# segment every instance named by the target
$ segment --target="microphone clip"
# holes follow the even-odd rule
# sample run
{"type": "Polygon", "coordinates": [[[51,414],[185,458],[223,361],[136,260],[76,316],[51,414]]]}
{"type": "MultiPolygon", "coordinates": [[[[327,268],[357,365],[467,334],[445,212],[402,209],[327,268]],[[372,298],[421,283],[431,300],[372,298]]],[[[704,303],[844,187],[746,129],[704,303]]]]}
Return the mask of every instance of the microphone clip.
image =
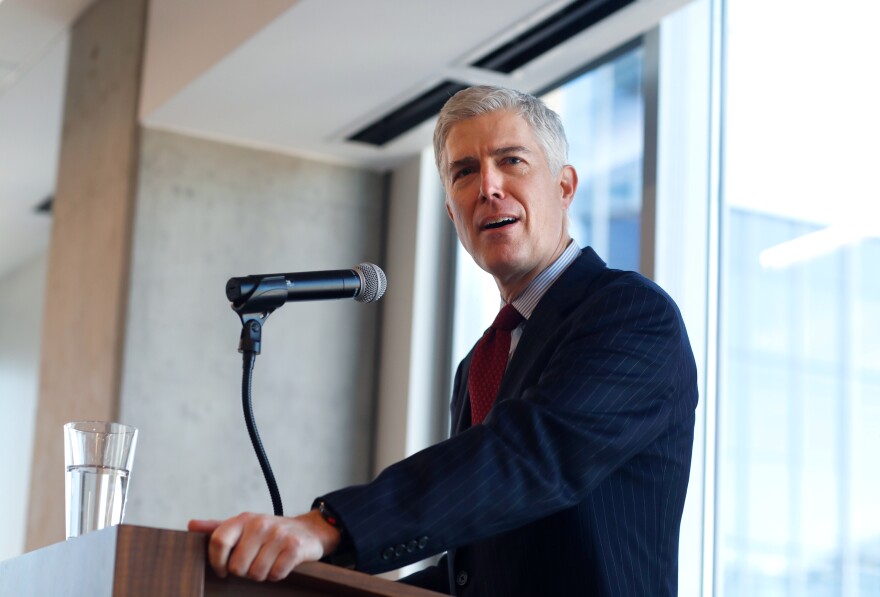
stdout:
{"type": "Polygon", "coordinates": [[[266,276],[259,279],[249,292],[238,297],[231,305],[232,309],[239,315],[242,325],[239,347],[239,353],[251,352],[258,356],[261,351],[261,333],[264,322],[273,311],[286,303],[287,297],[287,284],[284,276],[266,276]]]}

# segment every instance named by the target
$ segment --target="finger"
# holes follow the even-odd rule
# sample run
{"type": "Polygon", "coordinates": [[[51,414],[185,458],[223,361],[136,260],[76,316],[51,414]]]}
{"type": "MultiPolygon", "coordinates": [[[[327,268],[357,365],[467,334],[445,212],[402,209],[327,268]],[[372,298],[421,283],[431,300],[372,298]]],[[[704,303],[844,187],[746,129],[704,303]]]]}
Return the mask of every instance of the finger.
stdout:
{"type": "Polygon", "coordinates": [[[243,526],[226,564],[228,571],[238,576],[246,577],[263,544],[269,539],[273,520],[270,516],[254,516],[249,518],[243,526]]]}
{"type": "Polygon", "coordinates": [[[274,566],[277,557],[284,547],[284,543],[276,539],[270,535],[270,537],[264,539],[264,542],[257,555],[252,562],[246,577],[256,581],[264,581],[274,566]]]}
{"type": "Polygon", "coordinates": [[[188,522],[187,529],[191,532],[198,532],[211,533],[223,522],[218,520],[205,520],[193,519],[188,522]]]}
{"type": "Polygon", "coordinates": [[[221,578],[225,578],[229,571],[228,565],[231,553],[241,538],[245,522],[239,516],[228,520],[218,526],[212,533],[209,541],[208,550],[209,561],[216,574],[221,578]]]}
{"type": "Polygon", "coordinates": [[[302,560],[301,558],[297,558],[295,551],[290,549],[283,549],[276,557],[273,565],[267,576],[268,580],[274,581],[278,581],[287,577],[302,560]]]}

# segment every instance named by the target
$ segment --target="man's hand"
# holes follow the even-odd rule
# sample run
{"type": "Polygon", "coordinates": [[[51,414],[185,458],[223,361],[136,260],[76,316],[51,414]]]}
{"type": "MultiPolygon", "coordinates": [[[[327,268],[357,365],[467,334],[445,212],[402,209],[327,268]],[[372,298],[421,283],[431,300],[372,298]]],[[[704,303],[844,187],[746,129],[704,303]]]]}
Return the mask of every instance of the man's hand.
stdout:
{"type": "Polygon", "coordinates": [[[283,579],[298,565],[307,561],[316,561],[333,552],[340,542],[340,532],[324,520],[316,509],[308,513],[293,518],[279,517],[263,514],[243,513],[226,521],[206,520],[191,520],[188,525],[189,531],[211,533],[208,554],[210,563],[217,575],[224,579],[229,573],[258,581],[283,579]]]}

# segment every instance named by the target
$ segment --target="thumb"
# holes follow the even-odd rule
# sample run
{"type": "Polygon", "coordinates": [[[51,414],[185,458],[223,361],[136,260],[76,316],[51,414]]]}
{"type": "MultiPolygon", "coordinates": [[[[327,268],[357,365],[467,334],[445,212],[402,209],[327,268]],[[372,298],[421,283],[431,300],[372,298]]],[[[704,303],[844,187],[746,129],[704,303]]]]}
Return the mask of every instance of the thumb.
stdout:
{"type": "Polygon", "coordinates": [[[196,532],[211,533],[223,522],[218,520],[203,520],[193,519],[188,522],[187,529],[191,532],[196,532]]]}

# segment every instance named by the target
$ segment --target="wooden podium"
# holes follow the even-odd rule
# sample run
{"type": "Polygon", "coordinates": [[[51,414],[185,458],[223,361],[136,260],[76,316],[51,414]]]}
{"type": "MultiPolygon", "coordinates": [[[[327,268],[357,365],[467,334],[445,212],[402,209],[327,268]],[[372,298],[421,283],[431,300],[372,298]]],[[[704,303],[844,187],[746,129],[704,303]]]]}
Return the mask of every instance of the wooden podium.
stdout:
{"type": "Polygon", "coordinates": [[[239,578],[219,579],[206,563],[207,534],[124,525],[119,525],[46,547],[0,563],[0,594],[20,597],[200,597],[204,596],[251,597],[316,597],[335,596],[358,597],[437,597],[437,593],[317,562],[302,564],[284,581],[259,583],[239,578]]]}

